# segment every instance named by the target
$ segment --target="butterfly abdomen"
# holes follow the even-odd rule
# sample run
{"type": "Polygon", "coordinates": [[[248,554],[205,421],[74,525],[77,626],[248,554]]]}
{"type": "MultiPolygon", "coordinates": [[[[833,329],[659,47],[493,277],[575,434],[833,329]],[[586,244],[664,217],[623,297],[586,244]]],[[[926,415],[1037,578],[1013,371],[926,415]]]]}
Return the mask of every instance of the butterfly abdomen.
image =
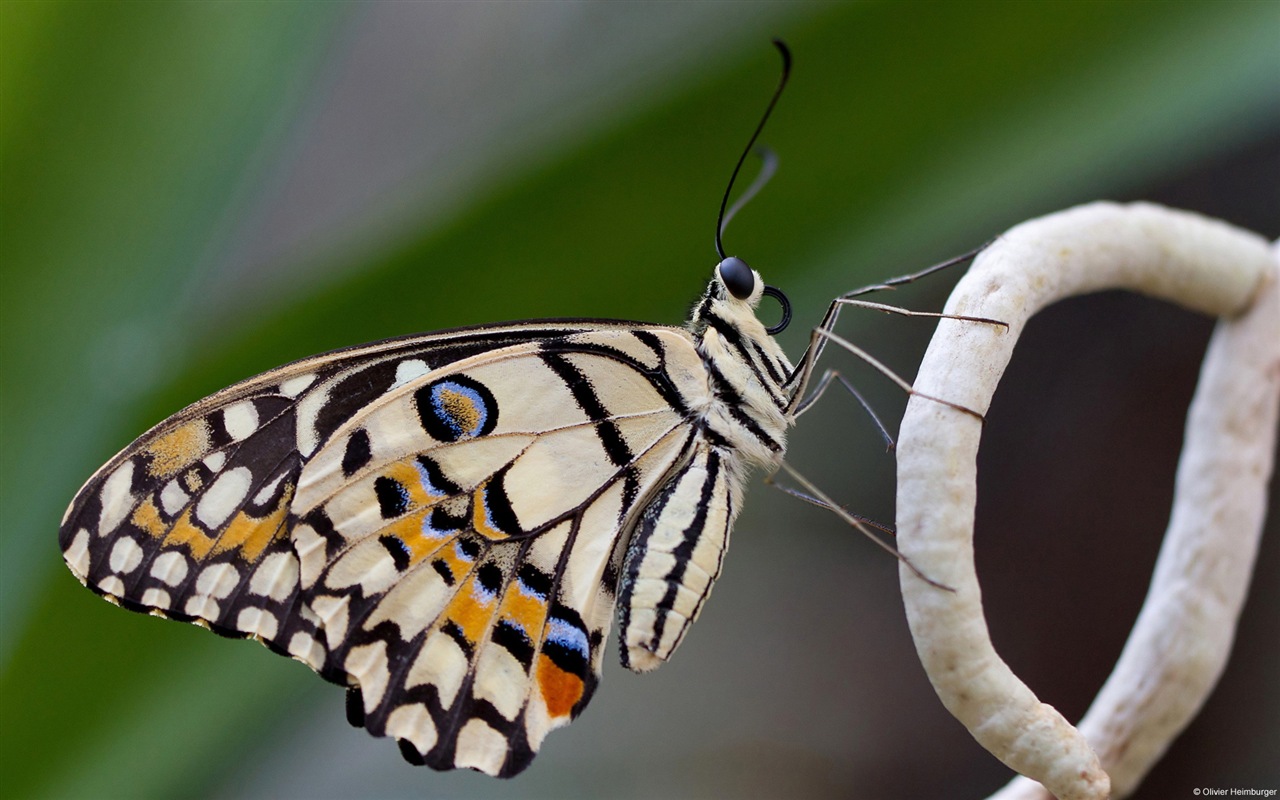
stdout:
{"type": "Polygon", "coordinates": [[[629,545],[622,576],[619,603],[622,610],[622,665],[636,671],[650,671],[665,662],[679,645],[703,605],[720,571],[730,529],[739,505],[743,481],[734,466],[735,455],[703,440],[683,467],[677,471],[646,508],[629,545]]]}

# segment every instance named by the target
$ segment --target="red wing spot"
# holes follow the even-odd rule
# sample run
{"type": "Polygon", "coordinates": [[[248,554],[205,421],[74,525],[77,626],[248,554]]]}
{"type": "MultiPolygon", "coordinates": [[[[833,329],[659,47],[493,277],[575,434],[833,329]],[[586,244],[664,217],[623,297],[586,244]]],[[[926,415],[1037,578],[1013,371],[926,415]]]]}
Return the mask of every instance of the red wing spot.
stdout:
{"type": "Polygon", "coordinates": [[[567,717],[582,698],[585,686],[579,677],[561,669],[544,653],[538,660],[537,679],[542,696],[551,717],[567,717]]]}

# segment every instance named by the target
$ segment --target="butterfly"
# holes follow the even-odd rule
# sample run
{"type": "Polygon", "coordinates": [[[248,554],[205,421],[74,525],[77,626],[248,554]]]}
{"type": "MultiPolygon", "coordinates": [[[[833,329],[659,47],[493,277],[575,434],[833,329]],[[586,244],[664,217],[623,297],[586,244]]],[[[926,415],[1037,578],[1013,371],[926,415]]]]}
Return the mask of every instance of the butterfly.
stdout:
{"type": "Polygon", "coordinates": [[[570,721],[586,705],[599,681],[603,644],[617,605],[625,666],[645,672],[667,660],[683,640],[718,575],[751,465],[773,466],[784,453],[791,364],[752,311],[764,288],[757,274],[735,258],[721,263],[686,328],[603,321],[541,321],[472,328],[395,339],[298,361],[223,390],[160,423],[107,463],[82,487],[63,519],[59,538],[66,564],[86,586],[125,608],[194,623],[224,634],[257,639],[351,690],[348,715],[375,735],[396,737],[408,760],[442,769],[464,766],[507,777],[527,766],[548,731],[570,721]]]}
{"type": "MultiPolygon", "coordinates": [[[[229,387],[180,411],[145,433],[99,469],[79,491],[62,519],[58,540],[66,563],[82,584],[127,609],[197,624],[224,635],[254,638],[348,689],[348,718],[374,735],[395,738],[406,760],[440,769],[467,767],[506,778],[526,769],[548,733],[580,714],[599,684],[604,644],[617,609],[623,666],[649,671],[671,658],[696,619],[719,573],[751,469],[779,465],[810,369],[796,370],[773,338],[791,316],[786,297],[740,259],[725,256],[719,237],[727,218],[723,203],[716,245],[721,259],[684,327],[598,320],[547,320],[465,328],[387,340],[303,359],[229,387]],[[783,303],[783,322],[768,328],[755,314],[766,294],[783,303]]],[[[785,83],[790,56],[782,45],[785,72],[764,119],[785,83]]]]}

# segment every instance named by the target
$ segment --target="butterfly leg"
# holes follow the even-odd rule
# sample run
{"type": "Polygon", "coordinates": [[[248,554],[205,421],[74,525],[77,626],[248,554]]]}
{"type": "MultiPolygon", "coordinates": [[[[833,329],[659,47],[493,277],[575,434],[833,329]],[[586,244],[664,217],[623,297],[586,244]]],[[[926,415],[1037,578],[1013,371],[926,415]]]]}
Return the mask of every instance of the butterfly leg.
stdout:
{"type": "MultiPolygon", "coordinates": [[[[887,313],[895,313],[905,316],[943,318],[997,325],[1007,328],[1007,324],[993,319],[913,311],[890,305],[855,299],[876,291],[889,290],[915,281],[937,272],[973,259],[991,243],[987,243],[977,249],[911,274],[897,277],[845,293],[833,300],[819,325],[812,331],[808,348],[785,385],[794,392],[790,413],[795,415],[812,404],[814,398],[806,394],[805,389],[812,377],[816,362],[829,340],[839,343],[889,377],[910,393],[914,393],[908,384],[862,351],[833,334],[841,309],[848,305],[872,308],[887,313]]],[[[958,407],[940,400],[948,406],[958,407]]],[[[966,413],[974,413],[965,408],[966,413]]]]}
{"type": "Polygon", "coordinates": [[[909,317],[920,317],[955,320],[987,324],[1002,327],[1007,330],[1009,326],[1005,322],[989,318],[931,312],[914,311],[896,306],[868,301],[853,299],[847,296],[843,296],[834,300],[835,304],[856,306],[909,317]]]}
{"type": "Polygon", "coordinates": [[[887,445],[886,450],[891,451],[895,448],[896,444],[886,427],[870,405],[857,389],[839,372],[829,368],[824,373],[815,389],[796,406],[794,416],[799,417],[821,398],[827,388],[833,380],[838,381],[855,399],[875,424],[879,432],[887,445]]]}
{"type": "Polygon", "coordinates": [[[839,299],[849,299],[877,291],[892,290],[899,286],[908,284],[933,274],[973,259],[994,242],[992,240],[968,252],[931,266],[917,272],[889,279],[879,283],[869,285],[843,294],[839,299]]]}
{"type": "Polygon", "coordinates": [[[783,460],[778,466],[801,486],[803,490],[792,490],[779,485],[778,488],[798,498],[830,510],[848,524],[861,532],[875,544],[892,555],[905,565],[922,580],[939,589],[955,592],[954,588],[933,580],[920,571],[908,558],[894,547],[871,532],[868,527],[874,527],[887,533],[893,534],[892,529],[851,513],[836,503],[820,489],[783,460]]]}
{"type": "Polygon", "coordinates": [[[975,417],[981,422],[985,422],[983,414],[956,403],[917,391],[909,383],[864,350],[845,339],[829,331],[821,330],[818,334],[847,350],[884,375],[910,395],[921,397],[975,417]]]}
{"type": "MultiPolygon", "coordinates": [[[[988,318],[913,311],[890,305],[853,299],[858,295],[882,289],[890,289],[971,258],[981,250],[977,250],[914,274],[893,279],[845,294],[832,301],[822,322],[812,330],[809,345],[786,384],[794,393],[792,403],[787,411],[793,416],[798,416],[810,407],[831,380],[830,371],[824,374],[817,388],[811,393],[805,393],[817,360],[828,341],[838,344],[886,376],[910,395],[917,395],[969,414],[985,422],[981,414],[963,406],[916,391],[911,385],[864,350],[833,332],[840,311],[846,304],[904,316],[949,319],[994,325],[1008,329],[1008,323],[988,318]]],[[[841,378],[841,382],[875,418],[874,413],[848,382],[841,378]]],[[[876,420],[883,432],[885,427],[876,420]]]]}
{"type": "MultiPolygon", "coordinates": [[[[832,503],[793,487],[782,484],[775,479],[776,473],[765,476],[764,483],[790,496],[825,510],[835,512],[836,508],[832,503]]],[[[896,536],[896,532],[892,527],[851,511],[840,505],[841,510],[861,523],[890,536],[896,536]]]]}
{"type": "Polygon", "coordinates": [[[1009,326],[1005,322],[989,318],[931,312],[915,311],[888,304],[855,299],[861,296],[877,291],[892,290],[899,286],[908,284],[935,273],[973,259],[992,243],[989,242],[974,250],[914,273],[889,279],[883,282],[866,286],[846,293],[834,299],[821,327],[829,331],[833,330],[841,307],[848,305],[872,309],[908,317],[919,317],[965,321],[1000,326],[1007,330],[1009,326]]]}
{"type": "MultiPolygon", "coordinates": [[[[789,381],[794,395],[787,413],[795,417],[800,409],[808,407],[812,402],[804,392],[813,370],[814,363],[826,342],[830,341],[847,350],[884,375],[910,395],[916,395],[952,408],[975,417],[984,422],[983,414],[955,403],[916,391],[909,383],[863,349],[836,334],[824,325],[814,329],[811,334],[811,343],[789,381]]],[[[832,303],[832,309],[838,308],[838,303],[832,303]]]]}

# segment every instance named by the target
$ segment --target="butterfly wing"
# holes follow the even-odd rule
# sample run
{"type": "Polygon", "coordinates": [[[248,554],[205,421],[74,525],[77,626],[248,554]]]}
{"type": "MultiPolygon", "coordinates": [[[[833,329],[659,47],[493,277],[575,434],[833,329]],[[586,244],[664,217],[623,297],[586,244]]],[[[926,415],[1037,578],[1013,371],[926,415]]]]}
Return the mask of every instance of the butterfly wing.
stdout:
{"type": "Polygon", "coordinates": [[[224,391],[175,415],[114,458],[85,485],[67,513],[60,536],[67,562],[86,585],[127,607],[196,622],[223,633],[253,637],[306,663],[331,681],[354,688],[349,715],[376,735],[395,736],[408,759],[442,769],[465,766],[506,777],[526,767],[548,731],[568,722],[586,705],[597,682],[625,541],[646,498],[688,458],[694,434],[685,410],[710,392],[691,338],[682,330],[603,323],[533,323],[398,340],[303,361],[224,391]]]}

